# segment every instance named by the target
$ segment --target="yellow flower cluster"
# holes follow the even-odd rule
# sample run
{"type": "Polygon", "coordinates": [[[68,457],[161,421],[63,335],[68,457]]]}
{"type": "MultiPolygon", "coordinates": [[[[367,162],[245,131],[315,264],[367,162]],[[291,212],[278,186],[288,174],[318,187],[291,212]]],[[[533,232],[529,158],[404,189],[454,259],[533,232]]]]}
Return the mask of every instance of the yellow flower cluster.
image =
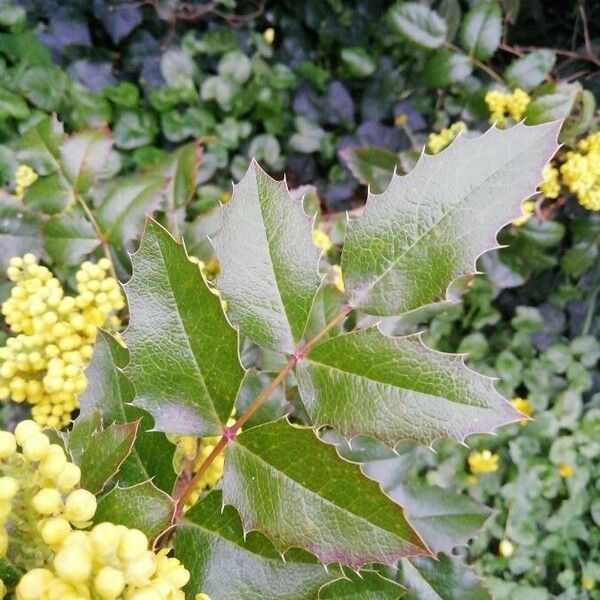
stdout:
{"type": "Polygon", "coordinates": [[[473,474],[486,473],[491,473],[497,471],[499,466],[499,456],[486,449],[482,451],[474,451],[469,454],[468,458],[468,462],[470,469],[473,474]]]}
{"type": "Polygon", "coordinates": [[[539,187],[540,190],[544,196],[549,199],[556,199],[560,193],[561,187],[559,181],[559,171],[550,162],[543,167],[542,176],[543,180],[539,187]]]}
{"type": "MultiPolygon", "coordinates": [[[[0,528],[0,556],[9,555],[12,563],[26,571],[15,589],[16,600],[115,600],[119,598],[130,600],[184,600],[183,588],[190,575],[177,559],[167,557],[167,549],[156,554],[149,549],[148,538],[140,531],[109,523],[101,523],[87,531],[96,510],[96,497],[87,490],[78,487],[81,475],[79,468],[68,460],[62,447],[51,442],[35,421],[22,421],[16,428],[14,434],[0,430],[0,521],[4,527],[0,528]]],[[[6,586],[0,587],[6,594],[6,586]]]]}
{"type": "Polygon", "coordinates": [[[438,133],[433,133],[429,134],[426,148],[429,153],[436,154],[445,148],[462,132],[467,130],[466,123],[459,121],[453,124],[448,128],[444,128],[438,133]]]}
{"type": "Polygon", "coordinates": [[[15,173],[15,195],[19,198],[23,199],[26,189],[32,185],[38,178],[38,174],[30,167],[28,165],[22,164],[17,169],[15,173]]]}
{"type": "MultiPolygon", "coordinates": [[[[511,403],[515,409],[522,413],[527,417],[531,417],[533,414],[533,408],[528,400],[520,397],[515,397],[511,402],[511,403]]],[[[526,419],[521,420],[521,424],[525,424],[529,421],[526,419]]]]}
{"type": "Polygon", "coordinates": [[[579,141],[575,150],[567,152],[564,162],[560,167],[560,172],[564,185],[576,196],[579,203],[584,207],[593,211],[600,211],[600,131],[579,141]]]}
{"type": "Polygon", "coordinates": [[[572,465],[568,463],[560,463],[558,466],[558,471],[560,476],[564,478],[568,478],[572,476],[574,473],[574,469],[572,465]]]}
{"type": "Polygon", "coordinates": [[[490,112],[490,122],[495,123],[499,127],[506,127],[506,118],[509,117],[516,121],[520,121],[523,117],[526,110],[531,100],[530,96],[526,92],[520,88],[516,88],[511,94],[505,94],[497,90],[491,90],[486,93],[485,100],[490,112]]]}
{"type": "Polygon", "coordinates": [[[512,220],[512,224],[516,226],[520,226],[527,222],[530,218],[535,212],[535,208],[536,204],[534,200],[528,200],[523,202],[521,206],[521,215],[518,217],[512,220]]]}
{"type": "Polygon", "coordinates": [[[112,312],[123,308],[124,300],[117,281],[107,275],[111,264],[105,258],[94,264],[85,261],[76,275],[78,295],[74,297],[66,296],[60,283],[47,268],[36,264],[35,257],[31,254],[11,259],[7,274],[14,284],[9,298],[2,304],[1,311],[7,324],[16,335],[7,339],[6,346],[0,348],[0,399],[10,398],[16,402],[27,402],[33,405],[32,414],[37,423],[58,429],[69,423],[72,411],[78,407],[77,395],[85,389],[87,383],[83,371],[92,354],[92,346],[96,338],[98,327],[107,324],[112,312]]]}

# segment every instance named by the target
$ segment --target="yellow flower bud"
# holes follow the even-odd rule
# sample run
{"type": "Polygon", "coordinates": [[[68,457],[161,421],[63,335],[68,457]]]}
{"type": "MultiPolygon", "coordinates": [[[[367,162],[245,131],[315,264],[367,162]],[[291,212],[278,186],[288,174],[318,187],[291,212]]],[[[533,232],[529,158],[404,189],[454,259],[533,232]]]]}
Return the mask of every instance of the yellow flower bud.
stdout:
{"type": "Polygon", "coordinates": [[[130,596],[130,600],[163,600],[162,594],[157,590],[150,587],[145,588],[134,591],[132,595],[130,596]]]}
{"type": "Polygon", "coordinates": [[[69,522],[63,517],[56,517],[45,520],[40,527],[41,536],[45,543],[54,548],[58,548],[72,531],[69,522]]]}
{"type": "Polygon", "coordinates": [[[118,570],[112,567],[104,567],[99,570],[94,580],[94,587],[97,594],[104,600],[112,600],[116,598],[121,594],[125,587],[125,580],[123,574],[118,570]]]}
{"type": "Polygon", "coordinates": [[[57,574],[61,579],[75,584],[84,582],[90,578],[92,570],[92,562],[90,557],[87,553],[83,552],[76,546],[62,548],[56,555],[54,561],[54,567],[57,574]]]}
{"type": "Polygon", "coordinates": [[[120,542],[118,552],[121,559],[127,562],[129,562],[136,559],[145,553],[148,549],[148,540],[145,534],[139,530],[135,529],[128,529],[123,535],[120,542]]]}
{"type": "Polygon", "coordinates": [[[147,551],[145,554],[133,561],[127,564],[125,575],[127,582],[131,585],[140,586],[144,586],[148,584],[152,575],[154,574],[156,566],[156,557],[153,552],[147,551]]]}
{"type": "Polygon", "coordinates": [[[100,556],[110,556],[116,553],[120,541],[121,535],[119,528],[113,524],[108,522],[104,522],[95,526],[90,533],[90,537],[94,553],[100,556]]]}
{"type": "Polygon", "coordinates": [[[39,466],[40,473],[45,477],[53,479],[63,471],[67,463],[67,459],[63,450],[58,444],[51,444],[47,453],[42,460],[39,466]]]}
{"type": "Polygon", "coordinates": [[[75,486],[79,484],[81,477],[81,472],[78,466],[73,463],[67,462],[63,469],[55,478],[55,483],[59,490],[63,492],[71,491],[75,486]]]}
{"type": "Polygon", "coordinates": [[[195,595],[195,600],[211,600],[209,596],[207,594],[203,593],[199,593],[195,595]]]}
{"type": "Polygon", "coordinates": [[[46,454],[50,446],[50,442],[48,437],[42,433],[36,433],[27,438],[22,444],[22,452],[26,459],[33,462],[41,460],[46,454]]]}
{"type": "Polygon", "coordinates": [[[49,569],[34,569],[24,574],[16,588],[16,594],[17,600],[40,600],[43,596],[49,584],[55,577],[49,569]]]}
{"type": "Polygon", "coordinates": [[[43,488],[32,498],[32,503],[35,510],[42,515],[52,515],[61,511],[63,503],[62,502],[62,498],[58,490],[51,488],[43,488]]]}
{"type": "Polygon", "coordinates": [[[5,431],[0,431],[0,459],[8,458],[13,455],[16,451],[16,442],[15,437],[12,433],[5,431]]]}
{"type": "Polygon", "coordinates": [[[0,557],[5,557],[8,550],[9,543],[9,539],[7,531],[4,527],[0,527],[0,557]]]}
{"type": "Polygon", "coordinates": [[[19,423],[16,427],[14,433],[17,443],[22,446],[27,439],[32,436],[41,432],[41,428],[35,421],[29,420],[24,420],[19,423]]]}
{"type": "Polygon", "coordinates": [[[19,489],[19,485],[16,479],[9,476],[0,477],[0,500],[11,500],[17,493],[19,489]]]}
{"type": "Polygon", "coordinates": [[[88,521],[94,516],[97,506],[96,497],[91,493],[84,489],[77,489],[68,495],[65,505],[65,513],[68,519],[73,523],[79,523],[88,521]]]}

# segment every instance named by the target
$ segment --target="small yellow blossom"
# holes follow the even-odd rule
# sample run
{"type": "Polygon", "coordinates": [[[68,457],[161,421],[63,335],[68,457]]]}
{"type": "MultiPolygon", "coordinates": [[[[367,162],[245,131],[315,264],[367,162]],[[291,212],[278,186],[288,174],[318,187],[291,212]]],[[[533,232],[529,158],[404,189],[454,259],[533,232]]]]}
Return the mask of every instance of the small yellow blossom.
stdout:
{"type": "Polygon", "coordinates": [[[38,178],[38,174],[30,167],[28,165],[22,164],[17,169],[15,173],[15,195],[19,198],[23,199],[26,189],[32,185],[38,178]]]}
{"type": "Polygon", "coordinates": [[[466,123],[459,121],[451,125],[450,127],[443,129],[438,133],[431,133],[429,135],[426,147],[427,151],[431,154],[436,154],[445,148],[462,132],[467,130],[466,123]]]}
{"type": "Polygon", "coordinates": [[[394,117],[394,124],[397,126],[401,126],[405,125],[408,121],[408,117],[405,113],[401,113],[394,117]]]}
{"type": "Polygon", "coordinates": [[[499,545],[499,551],[500,555],[506,558],[510,557],[514,554],[515,550],[514,544],[508,539],[502,539],[499,545]]]}
{"type": "Polygon", "coordinates": [[[226,191],[222,191],[220,195],[220,201],[223,205],[224,204],[228,203],[231,199],[231,193],[226,191]]]}
{"type": "Polygon", "coordinates": [[[539,186],[540,190],[545,197],[549,199],[556,199],[560,193],[561,187],[558,179],[559,177],[559,171],[550,162],[544,166],[542,173],[543,181],[539,186]]]}
{"type": "Polygon", "coordinates": [[[484,473],[491,473],[497,471],[499,466],[499,456],[486,449],[482,451],[474,451],[469,454],[468,458],[468,462],[470,469],[473,474],[484,473]]]}
{"type": "MultiPolygon", "coordinates": [[[[517,397],[510,401],[514,408],[528,417],[531,417],[533,413],[533,408],[527,399],[519,397],[517,397]]],[[[520,421],[523,426],[529,421],[526,418],[520,421]]]]}
{"type": "Polygon", "coordinates": [[[517,88],[510,94],[505,94],[497,90],[491,90],[486,93],[485,99],[490,115],[490,122],[495,123],[498,127],[502,128],[506,126],[506,118],[509,117],[516,121],[520,121],[523,117],[526,110],[531,100],[530,96],[522,89],[517,88]]]}
{"type": "Polygon", "coordinates": [[[195,595],[195,600],[211,600],[209,596],[207,594],[203,593],[199,593],[195,595]]]}
{"type": "Polygon", "coordinates": [[[266,43],[270,45],[274,43],[275,37],[275,32],[274,28],[270,27],[263,32],[263,39],[264,39],[266,43]]]}
{"type": "Polygon", "coordinates": [[[581,584],[582,588],[589,591],[592,590],[595,586],[595,580],[587,576],[582,576],[581,580],[581,584]]]}
{"type": "Polygon", "coordinates": [[[332,247],[332,243],[330,238],[327,233],[319,229],[314,229],[312,232],[312,239],[314,244],[325,253],[329,251],[332,247]]]}
{"type": "Polygon", "coordinates": [[[332,276],[332,282],[335,288],[341,293],[345,293],[345,286],[341,266],[337,265],[333,265],[331,270],[332,276]]]}
{"type": "Polygon", "coordinates": [[[517,227],[522,225],[528,221],[535,212],[535,208],[536,204],[534,200],[526,200],[521,206],[521,216],[518,217],[512,220],[512,224],[517,227]]]}
{"type": "Polygon", "coordinates": [[[581,205],[589,210],[600,211],[600,132],[597,132],[579,141],[576,150],[567,152],[566,157],[560,168],[560,172],[564,185],[574,194],[581,205]]]}
{"type": "Polygon", "coordinates": [[[471,487],[475,486],[478,482],[478,478],[474,475],[468,475],[466,479],[467,480],[467,484],[471,487]]]}
{"type": "Polygon", "coordinates": [[[558,471],[561,477],[566,478],[568,478],[572,476],[574,472],[574,469],[572,465],[568,463],[560,463],[558,466],[558,471]]]}

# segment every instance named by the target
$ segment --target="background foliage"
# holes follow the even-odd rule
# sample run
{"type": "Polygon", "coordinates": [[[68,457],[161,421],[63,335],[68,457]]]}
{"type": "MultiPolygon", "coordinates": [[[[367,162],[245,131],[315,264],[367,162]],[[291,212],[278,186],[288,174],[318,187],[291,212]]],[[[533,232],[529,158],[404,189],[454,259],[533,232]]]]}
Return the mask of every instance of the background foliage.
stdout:
{"type": "MultiPolygon", "coordinates": [[[[112,252],[121,276],[131,270],[124,246],[135,247],[145,212],[150,212],[186,239],[190,252],[209,262],[213,254],[204,238],[215,231],[216,206],[229,197],[231,179],[239,180],[254,156],[273,174],[286,173],[290,189],[311,184],[306,205],[333,242],[322,267],[328,272],[338,259],[346,218],[334,211],[361,206],[368,182],[374,191],[386,187],[392,170],[409,171],[431,132],[463,119],[473,132],[486,130],[489,112],[483,97],[490,88],[521,87],[533,97],[524,118],[531,124],[567,117],[561,140],[568,144],[597,126],[599,8],[596,3],[476,2],[445,0],[414,5],[380,0],[257,3],[237,1],[209,3],[195,12],[178,2],[123,3],[34,0],[0,7],[0,178],[11,189],[18,163],[31,164],[41,176],[20,204],[0,196],[0,260],[33,249],[67,281],[88,253],[112,252]],[[95,158],[64,172],[56,164],[72,164],[83,149],[95,158]],[[84,207],[91,207],[97,223],[90,222],[84,207]]],[[[499,454],[499,470],[473,478],[467,460],[470,450],[450,442],[437,443],[435,453],[403,443],[399,459],[365,443],[353,449],[372,471],[450,490],[497,509],[482,533],[464,552],[496,598],[600,598],[600,561],[596,526],[600,521],[600,499],[597,488],[600,375],[598,369],[599,215],[586,211],[572,198],[539,212],[520,227],[508,226],[500,238],[511,246],[479,261],[487,276],[476,279],[462,303],[417,324],[389,321],[390,330],[407,333],[428,323],[427,343],[445,351],[469,352],[469,365],[501,379],[498,387],[505,396],[528,398],[535,421],[503,428],[497,436],[468,440],[471,447],[499,454]]],[[[243,361],[277,369],[277,357],[248,348],[243,361]]],[[[107,513],[127,504],[116,492],[99,508],[107,513]]],[[[412,567],[406,564],[392,576],[415,587],[412,567]]],[[[171,483],[167,468],[154,474],[165,490],[171,483]]],[[[166,499],[149,490],[159,508],[166,499]]],[[[131,458],[130,473],[144,468],[131,458]]],[[[281,410],[281,398],[269,410],[281,410]]],[[[163,438],[141,443],[169,443],[163,438]]]]}

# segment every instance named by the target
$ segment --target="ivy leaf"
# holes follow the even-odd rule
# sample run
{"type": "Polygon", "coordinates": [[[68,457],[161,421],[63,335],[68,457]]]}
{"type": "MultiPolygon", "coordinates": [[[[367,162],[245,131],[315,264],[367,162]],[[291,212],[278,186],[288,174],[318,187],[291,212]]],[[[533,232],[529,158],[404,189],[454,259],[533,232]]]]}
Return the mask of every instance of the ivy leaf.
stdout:
{"type": "Polygon", "coordinates": [[[153,212],[159,206],[161,195],[169,182],[163,177],[156,177],[145,175],[133,177],[122,177],[115,181],[110,190],[99,205],[96,212],[96,218],[107,240],[114,246],[122,246],[138,237],[145,215],[153,212]]]}
{"type": "Polygon", "coordinates": [[[468,53],[478,59],[483,60],[487,59],[493,55],[500,43],[502,31],[502,10],[500,6],[497,2],[483,2],[472,7],[467,14],[463,22],[461,32],[462,45],[468,53]]]}
{"type": "Polygon", "coordinates": [[[210,291],[200,272],[199,267],[188,259],[185,249],[173,239],[167,231],[149,218],[139,250],[131,256],[133,271],[132,278],[125,286],[130,312],[130,324],[124,336],[130,351],[130,362],[125,371],[132,381],[137,393],[134,404],[146,410],[155,418],[155,430],[200,436],[219,435],[231,412],[244,374],[239,358],[237,333],[229,324],[223,312],[219,298],[210,291]]]}
{"type": "Polygon", "coordinates": [[[431,49],[438,48],[444,44],[446,37],[447,30],[445,21],[438,13],[424,5],[416,2],[403,2],[393,6],[389,13],[389,18],[392,26],[402,35],[410,41],[422,47],[431,49]]]}
{"type": "Polygon", "coordinates": [[[293,200],[284,181],[274,181],[253,161],[244,177],[234,188],[232,199],[223,208],[223,226],[213,239],[214,245],[221,264],[221,271],[216,283],[227,301],[232,319],[239,325],[241,333],[260,346],[288,353],[293,352],[303,335],[320,281],[318,266],[320,252],[312,243],[311,220],[304,212],[301,201],[293,200]]]}
{"type": "Polygon", "coordinates": [[[496,391],[490,378],[477,374],[465,365],[463,356],[440,353],[425,347],[419,334],[394,338],[383,335],[376,326],[329,339],[318,344],[297,365],[298,386],[303,403],[316,428],[327,424],[350,438],[361,434],[373,437],[392,447],[400,440],[411,439],[424,444],[431,444],[440,437],[450,437],[460,440],[473,433],[488,432],[503,424],[518,420],[520,414],[496,391]]]}
{"type": "Polygon", "coordinates": [[[397,600],[405,596],[406,590],[401,586],[393,581],[382,576],[374,571],[362,571],[346,573],[345,577],[325,586],[320,592],[318,596],[319,600],[397,600]]]}
{"type": "Polygon", "coordinates": [[[354,176],[362,183],[368,186],[371,192],[377,194],[382,193],[388,186],[398,163],[398,154],[385,148],[369,146],[363,147],[352,147],[342,151],[340,155],[354,176]]]}
{"type": "Polygon", "coordinates": [[[82,472],[82,487],[95,494],[99,493],[118,471],[121,465],[131,452],[136,437],[139,421],[121,424],[114,424],[94,433],[88,438],[86,447],[80,455],[77,463],[82,472]]]}
{"type": "Polygon", "coordinates": [[[91,224],[80,211],[75,210],[54,216],[44,223],[42,229],[42,237],[44,250],[54,263],[61,265],[79,265],[87,255],[91,253],[100,243],[91,224]]]}
{"type": "Polygon", "coordinates": [[[40,226],[39,217],[25,208],[22,203],[6,195],[0,195],[0,268],[4,271],[12,257],[21,256],[28,252],[38,255],[41,253],[41,247],[39,234],[40,226]]]}
{"type": "Polygon", "coordinates": [[[414,169],[404,176],[394,176],[387,191],[377,196],[370,195],[362,217],[350,223],[342,258],[342,267],[346,288],[350,295],[352,304],[368,314],[387,316],[395,315],[446,299],[448,286],[456,279],[475,272],[475,261],[481,254],[498,246],[494,234],[518,213],[521,201],[534,191],[541,178],[541,170],[557,149],[556,138],[561,123],[555,122],[531,127],[520,124],[506,130],[491,129],[485,134],[476,138],[458,137],[450,147],[436,155],[423,154],[414,169]]]}
{"type": "Polygon", "coordinates": [[[145,411],[131,405],[134,395],[134,390],[132,385],[122,372],[129,359],[129,353],[116,339],[104,331],[100,331],[94,347],[94,353],[85,373],[89,382],[85,391],[80,397],[80,419],[101,410],[104,423],[122,423],[139,420],[140,424],[133,450],[120,468],[118,480],[122,486],[129,486],[151,479],[161,489],[168,492],[172,490],[175,482],[176,474],[173,468],[173,457],[175,446],[169,442],[163,433],[152,431],[153,421],[145,411]]]}
{"type": "Polygon", "coordinates": [[[319,589],[325,584],[341,576],[340,569],[334,566],[327,569],[308,553],[295,549],[290,550],[283,558],[266,538],[256,531],[245,536],[238,514],[230,507],[222,507],[221,492],[214,491],[187,512],[178,526],[174,538],[175,555],[190,569],[191,578],[186,588],[187,595],[191,597],[200,592],[219,600],[261,600],[267,596],[273,600],[312,600],[317,597],[319,589]]]}
{"type": "Polygon", "coordinates": [[[470,569],[458,559],[449,557],[445,555],[439,555],[436,560],[419,557],[401,560],[398,580],[411,591],[403,600],[454,600],[458,598],[462,600],[490,600],[489,592],[483,588],[481,582],[470,569]]]}
{"type": "Polygon", "coordinates": [[[143,531],[150,539],[154,539],[170,527],[174,506],[174,502],[168,494],[158,489],[150,480],[140,484],[124,488],[117,486],[112,489],[99,500],[97,510],[94,517],[94,523],[100,523],[106,521],[143,531]]]}
{"type": "Polygon", "coordinates": [[[222,486],[224,503],[233,505],[239,512],[246,531],[257,530],[269,537],[279,551],[283,552],[292,547],[302,548],[314,554],[325,564],[340,562],[355,568],[371,562],[392,564],[404,556],[430,553],[405,518],[402,508],[383,495],[378,484],[364,477],[356,466],[342,461],[334,448],[317,439],[311,429],[291,428],[288,422],[280,420],[245,431],[227,446],[222,486]]]}
{"type": "Polygon", "coordinates": [[[110,174],[115,158],[112,149],[113,141],[108,131],[104,129],[97,129],[77,133],[67,138],[62,144],[60,150],[61,161],[64,174],[73,185],[76,191],[84,192],[99,179],[103,178],[110,174]]]}

